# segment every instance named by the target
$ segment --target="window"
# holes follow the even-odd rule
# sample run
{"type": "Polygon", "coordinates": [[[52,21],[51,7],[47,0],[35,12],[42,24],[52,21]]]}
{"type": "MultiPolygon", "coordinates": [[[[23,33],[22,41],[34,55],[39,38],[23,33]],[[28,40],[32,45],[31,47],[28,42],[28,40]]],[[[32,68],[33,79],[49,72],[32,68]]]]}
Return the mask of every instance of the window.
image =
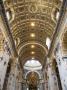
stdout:
{"type": "Polygon", "coordinates": [[[34,70],[32,71],[37,70],[41,70],[42,68],[42,67],[41,63],[37,60],[29,60],[25,63],[24,68],[25,69],[30,70],[34,70]]]}

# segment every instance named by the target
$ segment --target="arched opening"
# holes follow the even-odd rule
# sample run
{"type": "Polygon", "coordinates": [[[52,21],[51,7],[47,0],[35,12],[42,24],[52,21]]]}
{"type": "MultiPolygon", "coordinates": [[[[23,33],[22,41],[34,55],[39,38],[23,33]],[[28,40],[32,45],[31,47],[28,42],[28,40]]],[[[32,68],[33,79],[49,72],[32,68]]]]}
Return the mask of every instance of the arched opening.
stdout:
{"type": "Polygon", "coordinates": [[[37,87],[38,85],[39,76],[38,73],[34,72],[30,72],[27,76],[28,85],[28,89],[31,90],[37,90],[39,88],[37,87]]]}
{"type": "Polygon", "coordinates": [[[32,60],[27,60],[24,65],[23,67],[24,71],[24,78],[26,82],[26,84],[23,85],[23,87],[26,86],[26,89],[29,90],[39,90],[37,89],[41,88],[42,84],[41,86],[40,81],[41,83],[40,79],[41,81],[43,77],[41,72],[42,70],[42,65],[40,61],[35,59],[35,58],[30,59],[32,60]],[[27,87],[26,85],[27,84],[27,87]]]}

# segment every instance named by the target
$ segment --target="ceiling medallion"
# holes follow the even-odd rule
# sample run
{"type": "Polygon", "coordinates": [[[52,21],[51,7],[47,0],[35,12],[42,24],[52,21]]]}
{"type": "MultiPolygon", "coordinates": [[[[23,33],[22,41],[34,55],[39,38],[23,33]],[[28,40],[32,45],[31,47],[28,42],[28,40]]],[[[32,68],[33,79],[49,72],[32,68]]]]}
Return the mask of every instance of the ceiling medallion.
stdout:
{"type": "Polygon", "coordinates": [[[37,8],[36,4],[31,4],[29,7],[29,11],[32,13],[36,13],[37,12],[37,8]]]}
{"type": "Polygon", "coordinates": [[[35,54],[34,50],[33,52],[32,50],[31,54],[35,54]]]}
{"type": "Polygon", "coordinates": [[[31,45],[31,48],[35,48],[35,45],[31,45]]]}
{"type": "Polygon", "coordinates": [[[31,33],[30,35],[33,39],[35,37],[35,33],[31,33]]]}
{"type": "Polygon", "coordinates": [[[34,27],[35,26],[35,22],[31,22],[31,26],[34,27]]]}

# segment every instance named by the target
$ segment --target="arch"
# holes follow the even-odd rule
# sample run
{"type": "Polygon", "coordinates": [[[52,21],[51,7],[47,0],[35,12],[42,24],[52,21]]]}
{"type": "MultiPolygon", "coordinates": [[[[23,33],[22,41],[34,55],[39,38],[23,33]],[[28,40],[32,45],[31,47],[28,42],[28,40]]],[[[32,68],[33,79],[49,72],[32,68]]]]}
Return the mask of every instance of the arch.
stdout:
{"type": "Polygon", "coordinates": [[[24,47],[30,44],[34,44],[35,46],[35,44],[41,46],[44,50],[46,53],[47,55],[47,50],[42,44],[35,42],[28,42],[30,43],[26,43],[21,47],[20,48],[18,51],[18,54],[20,54],[20,53],[24,47]]]}
{"type": "MultiPolygon", "coordinates": [[[[41,76],[39,72],[37,71],[33,71],[39,75],[39,80],[41,77],[41,76]]],[[[25,80],[27,76],[31,71],[28,71],[25,75],[25,80]]]]}

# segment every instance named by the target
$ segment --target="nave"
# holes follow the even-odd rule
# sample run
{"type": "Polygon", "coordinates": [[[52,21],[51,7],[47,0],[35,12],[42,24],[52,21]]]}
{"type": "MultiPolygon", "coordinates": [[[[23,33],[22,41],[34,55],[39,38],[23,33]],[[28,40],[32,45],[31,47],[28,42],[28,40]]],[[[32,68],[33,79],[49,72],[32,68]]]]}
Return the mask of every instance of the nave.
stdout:
{"type": "Polygon", "coordinates": [[[0,90],[67,90],[67,0],[0,0],[0,90]]]}

